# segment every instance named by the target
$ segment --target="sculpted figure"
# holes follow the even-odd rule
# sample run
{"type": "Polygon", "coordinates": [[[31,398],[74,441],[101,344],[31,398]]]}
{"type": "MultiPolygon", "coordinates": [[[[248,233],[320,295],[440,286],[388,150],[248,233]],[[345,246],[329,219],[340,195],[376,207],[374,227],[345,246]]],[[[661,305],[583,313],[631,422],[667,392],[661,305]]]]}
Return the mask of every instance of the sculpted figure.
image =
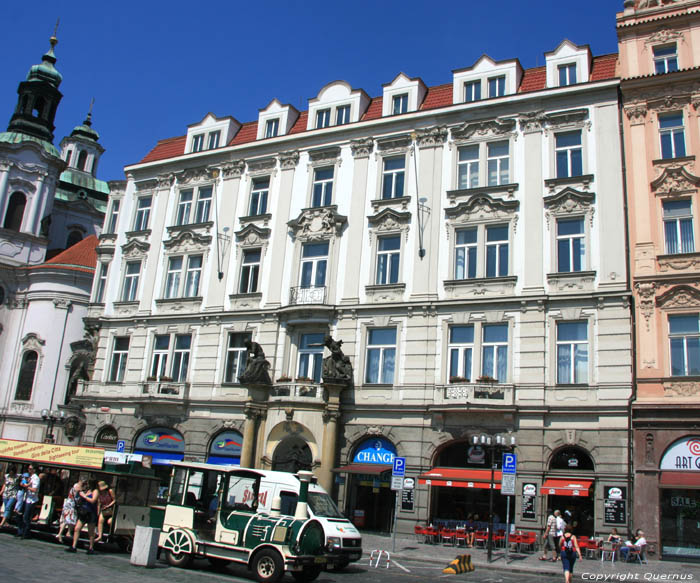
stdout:
{"type": "Polygon", "coordinates": [[[270,367],[270,363],[266,359],[265,354],[261,346],[257,343],[247,339],[244,343],[247,350],[247,360],[244,372],[240,375],[239,379],[242,384],[265,384],[272,385],[268,371],[270,367]]]}
{"type": "Polygon", "coordinates": [[[335,341],[331,336],[327,335],[324,340],[324,344],[332,354],[324,358],[323,365],[322,374],[324,381],[336,382],[341,381],[345,383],[351,382],[353,377],[353,371],[351,363],[349,359],[343,352],[341,348],[342,344],[342,340],[335,341]]]}

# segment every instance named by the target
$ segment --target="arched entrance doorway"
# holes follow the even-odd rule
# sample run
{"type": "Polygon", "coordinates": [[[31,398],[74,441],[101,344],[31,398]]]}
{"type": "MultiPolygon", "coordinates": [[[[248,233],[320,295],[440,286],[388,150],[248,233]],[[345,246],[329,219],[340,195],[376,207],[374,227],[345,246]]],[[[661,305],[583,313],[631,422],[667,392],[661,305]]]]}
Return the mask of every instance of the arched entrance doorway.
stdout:
{"type": "Polygon", "coordinates": [[[277,446],[274,451],[272,462],[272,470],[295,473],[302,470],[310,471],[312,468],[312,453],[310,447],[304,439],[298,436],[291,436],[283,439],[277,446]]]}

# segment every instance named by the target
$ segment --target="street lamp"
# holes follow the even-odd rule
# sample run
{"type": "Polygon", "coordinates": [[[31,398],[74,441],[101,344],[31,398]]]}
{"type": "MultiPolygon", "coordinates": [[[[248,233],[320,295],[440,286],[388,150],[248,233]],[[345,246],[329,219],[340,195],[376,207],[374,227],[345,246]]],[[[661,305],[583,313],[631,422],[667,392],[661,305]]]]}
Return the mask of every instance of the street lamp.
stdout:
{"type": "Polygon", "coordinates": [[[51,411],[48,409],[43,409],[41,413],[42,418],[47,424],[47,428],[44,439],[44,443],[55,443],[55,438],[53,432],[54,427],[56,423],[62,424],[65,420],[65,410],[51,411]]]}
{"type": "Polygon", "coordinates": [[[498,434],[494,435],[484,434],[472,435],[472,441],[473,445],[477,445],[489,450],[491,465],[491,471],[489,495],[489,522],[487,548],[487,562],[491,562],[492,558],[493,542],[493,506],[494,476],[496,464],[495,451],[502,449],[509,449],[515,446],[516,443],[515,436],[511,434],[505,436],[498,434]]]}

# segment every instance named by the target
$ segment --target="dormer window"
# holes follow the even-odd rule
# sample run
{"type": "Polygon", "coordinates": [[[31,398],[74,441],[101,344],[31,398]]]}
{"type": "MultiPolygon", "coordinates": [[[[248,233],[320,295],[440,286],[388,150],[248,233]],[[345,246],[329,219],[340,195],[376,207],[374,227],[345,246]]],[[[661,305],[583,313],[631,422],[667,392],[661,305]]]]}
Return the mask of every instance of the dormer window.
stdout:
{"type": "Polygon", "coordinates": [[[505,96],[505,75],[502,76],[492,77],[488,79],[489,98],[505,96]]]}
{"type": "Polygon", "coordinates": [[[402,94],[393,96],[392,102],[392,112],[394,115],[406,113],[408,110],[408,94],[402,94]]]}
{"type": "Polygon", "coordinates": [[[655,73],[658,74],[673,72],[678,70],[677,49],[675,42],[675,44],[659,46],[653,48],[655,73]]]}
{"type": "Polygon", "coordinates": [[[577,83],[576,70],[576,63],[567,63],[569,64],[558,65],[559,86],[563,86],[572,85],[577,83]]]}
{"type": "Polygon", "coordinates": [[[279,119],[277,118],[275,119],[271,119],[266,121],[265,128],[265,138],[269,138],[276,137],[279,131],[279,119]]]}
{"type": "Polygon", "coordinates": [[[336,125],[342,125],[350,123],[350,105],[346,105],[337,107],[336,112],[336,125]]]}
{"type": "Polygon", "coordinates": [[[428,89],[420,78],[410,78],[403,73],[399,73],[390,83],[383,85],[382,106],[382,116],[387,116],[403,114],[410,112],[417,111],[424,99],[428,89]]]}
{"type": "Polygon", "coordinates": [[[309,100],[309,106],[307,124],[308,130],[325,128],[357,122],[368,106],[370,101],[369,97],[363,90],[353,90],[345,81],[335,81],[322,88],[317,97],[309,100]]]}
{"type": "Polygon", "coordinates": [[[204,134],[200,134],[193,136],[192,145],[192,152],[199,152],[203,150],[204,144],[204,134]]]}
{"type": "Polygon", "coordinates": [[[559,45],[555,50],[545,53],[546,86],[549,88],[564,87],[579,83],[587,82],[590,77],[592,58],[588,45],[576,45],[565,39],[559,45]]]}
{"type": "Polygon", "coordinates": [[[469,81],[464,84],[464,102],[472,102],[481,100],[481,83],[480,79],[475,81],[469,81]]]}
{"type": "MultiPolygon", "coordinates": [[[[279,137],[279,136],[288,135],[290,131],[299,117],[299,113],[295,108],[288,104],[281,104],[277,99],[273,99],[265,108],[260,110],[258,119],[256,137],[257,140],[279,137]]],[[[309,112],[309,120],[311,123],[315,122],[315,112],[309,112]]]]}
{"type": "Polygon", "coordinates": [[[330,118],[331,110],[329,109],[318,110],[316,116],[316,128],[324,128],[330,126],[330,118]]]}
{"type": "Polygon", "coordinates": [[[187,142],[185,152],[198,153],[207,150],[211,150],[219,148],[229,143],[241,126],[234,118],[230,117],[217,118],[213,114],[209,113],[200,122],[188,126],[187,142]]]}
{"type": "Polygon", "coordinates": [[[208,139],[208,149],[214,149],[219,147],[220,135],[221,131],[210,132],[208,139]]]}

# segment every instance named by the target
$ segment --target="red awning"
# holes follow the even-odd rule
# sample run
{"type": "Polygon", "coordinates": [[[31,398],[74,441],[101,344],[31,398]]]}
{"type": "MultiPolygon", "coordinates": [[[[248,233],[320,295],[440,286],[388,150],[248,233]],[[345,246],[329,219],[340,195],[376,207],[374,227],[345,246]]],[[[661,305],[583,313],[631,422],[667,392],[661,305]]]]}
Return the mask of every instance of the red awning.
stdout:
{"type": "MultiPolygon", "coordinates": [[[[436,467],[423,474],[418,477],[419,483],[434,486],[439,486],[469,488],[480,488],[489,489],[491,480],[491,470],[472,469],[462,468],[446,468],[436,467]]],[[[501,471],[494,471],[494,489],[500,489],[501,475],[501,471]]]]}
{"type": "Polygon", "coordinates": [[[378,475],[385,471],[392,471],[392,465],[372,464],[353,463],[342,467],[334,468],[332,471],[336,473],[364,474],[369,475],[378,475]]]}
{"type": "Polygon", "coordinates": [[[691,487],[700,488],[700,472],[694,471],[662,471],[661,475],[660,484],[663,487],[691,487]]]}
{"type": "Polygon", "coordinates": [[[589,496],[589,490],[594,480],[580,480],[563,478],[557,479],[550,478],[545,480],[541,488],[541,494],[549,495],[568,496],[578,496],[585,497],[589,496]]]}

